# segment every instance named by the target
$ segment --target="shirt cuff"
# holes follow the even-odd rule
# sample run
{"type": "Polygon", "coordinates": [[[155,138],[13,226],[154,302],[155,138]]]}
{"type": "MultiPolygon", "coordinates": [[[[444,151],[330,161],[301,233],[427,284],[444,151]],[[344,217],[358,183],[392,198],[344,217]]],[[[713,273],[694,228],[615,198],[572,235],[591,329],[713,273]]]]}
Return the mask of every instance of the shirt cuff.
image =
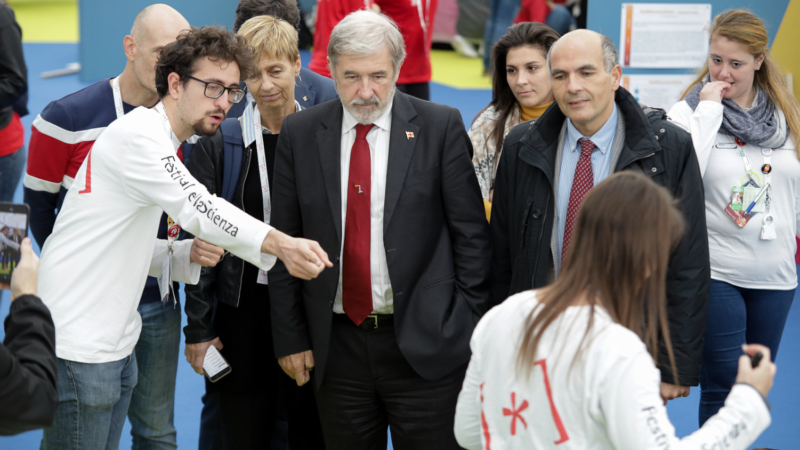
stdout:
{"type": "MultiPolygon", "coordinates": [[[[731,393],[734,390],[740,391],[744,390],[747,391],[751,391],[761,399],[763,403],[767,410],[767,415],[771,409],[771,405],[769,402],[755,387],[748,383],[740,382],[736,382],[733,387],[731,393]],[[746,386],[752,389],[739,389],[738,386],[746,386]]],[[[751,393],[747,395],[752,395],[751,393]]]]}
{"type": "Polygon", "coordinates": [[[268,235],[274,228],[268,225],[268,228],[264,234],[256,233],[255,237],[257,242],[255,244],[259,250],[260,254],[260,259],[258,267],[265,271],[269,271],[273,267],[277,260],[277,256],[270,254],[261,252],[261,248],[264,241],[268,235]]]}
{"type": "Polygon", "coordinates": [[[200,264],[191,262],[191,251],[193,240],[175,241],[173,245],[172,277],[174,282],[181,282],[193,285],[198,283],[200,278],[201,268],[200,264]]]}

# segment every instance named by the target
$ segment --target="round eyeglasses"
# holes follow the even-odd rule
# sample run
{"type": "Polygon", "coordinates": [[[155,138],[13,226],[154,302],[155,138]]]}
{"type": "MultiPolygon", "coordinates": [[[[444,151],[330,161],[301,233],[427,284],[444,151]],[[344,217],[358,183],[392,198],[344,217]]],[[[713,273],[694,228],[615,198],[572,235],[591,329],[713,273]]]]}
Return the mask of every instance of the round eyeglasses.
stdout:
{"type": "Polygon", "coordinates": [[[231,103],[238,103],[245,97],[246,93],[244,89],[226,87],[219,83],[215,82],[207,82],[186,74],[179,74],[182,76],[199,82],[205,84],[204,95],[209,98],[216,99],[220,98],[226,90],[228,93],[228,101],[231,103]]]}

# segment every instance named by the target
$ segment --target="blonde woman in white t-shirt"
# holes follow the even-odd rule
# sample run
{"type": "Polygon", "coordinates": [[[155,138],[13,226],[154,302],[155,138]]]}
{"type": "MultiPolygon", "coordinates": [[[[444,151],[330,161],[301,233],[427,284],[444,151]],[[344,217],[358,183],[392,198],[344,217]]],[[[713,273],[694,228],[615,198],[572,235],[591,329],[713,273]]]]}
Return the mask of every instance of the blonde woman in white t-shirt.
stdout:
{"type": "Polygon", "coordinates": [[[666,314],[665,282],[670,253],[682,236],[683,218],[666,191],[639,173],[623,172],[611,176],[589,192],[581,208],[573,238],[574,255],[564,265],[562,274],[549,288],[517,294],[491,310],[477,325],[471,341],[472,356],[457,406],[454,432],[460,445],[468,450],[549,449],[715,449],[723,441],[727,450],[746,449],[771,422],[766,396],[771,387],[775,372],[767,347],[751,344],[743,349],[749,354],[763,353],[763,359],[754,370],[748,357],[741,353],[737,382],[729,396],[722,411],[692,435],[678,440],[660,394],[660,373],[654,363],[660,332],[668,358],[673,359],[666,314]]]}
{"type": "Polygon", "coordinates": [[[748,11],[734,10],[717,15],[712,26],[708,60],[682,99],[667,115],[691,133],[704,184],[711,273],[709,308],[700,383],[701,390],[699,421],[701,425],[721,408],[736,375],[738,346],[747,341],[761,343],[769,348],[774,362],[797,285],[795,256],[800,209],[800,165],[796,139],[800,130],[800,106],[785,84],[779,68],[769,55],[768,36],[761,20],[748,11]],[[745,214],[756,195],[763,190],[763,194],[749,214],[745,214]]]}

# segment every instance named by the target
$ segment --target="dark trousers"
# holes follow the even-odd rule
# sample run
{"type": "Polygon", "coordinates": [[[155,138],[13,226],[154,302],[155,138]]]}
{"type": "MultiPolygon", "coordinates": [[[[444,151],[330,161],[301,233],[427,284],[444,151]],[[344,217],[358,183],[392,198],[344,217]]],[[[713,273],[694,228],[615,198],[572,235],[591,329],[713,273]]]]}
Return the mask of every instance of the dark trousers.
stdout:
{"type": "Polygon", "coordinates": [[[445,377],[433,381],[424,379],[415,372],[400,351],[393,325],[367,331],[355,326],[346,315],[334,314],[328,359],[322,384],[315,394],[327,450],[385,450],[387,446],[387,427],[391,432],[393,447],[397,450],[460,450],[455,438],[453,429],[456,402],[465,376],[466,364],[445,377]]]}
{"type": "Polygon", "coordinates": [[[428,82],[422,83],[396,84],[398,90],[406,94],[425,100],[430,100],[430,87],[428,82]]]}
{"type": "Polygon", "coordinates": [[[770,349],[773,362],[776,358],[781,338],[796,290],[767,290],[742,288],[712,279],[700,382],[701,392],[699,411],[699,422],[701,426],[722,407],[734,383],[738,370],[738,360],[742,354],[741,345],[745,343],[755,343],[764,345],[770,349]]]}
{"type": "MultiPolygon", "coordinates": [[[[313,387],[309,384],[299,388],[291,378],[283,374],[280,382],[284,387],[278,391],[278,408],[270,445],[262,448],[274,450],[325,450],[319,419],[315,405],[313,387]]],[[[199,450],[222,450],[226,448],[223,442],[223,434],[227,434],[225,441],[235,445],[249,445],[240,441],[230,442],[236,439],[236,423],[228,432],[223,432],[222,403],[227,404],[227,408],[236,407],[236,397],[230,397],[223,403],[221,392],[208,392],[202,397],[203,405],[200,431],[199,450]]],[[[265,422],[259,420],[254,429],[264,432],[265,422]]],[[[252,418],[244,418],[243,425],[252,425],[252,418]]],[[[251,439],[250,430],[244,430],[246,439],[251,439]]],[[[259,406],[243,404],[243,408],[251,409],[259,406]]],[[[262,411],[256,410],[253,417],[262,411]]],[[[260,442],[257,437],[251,442],[260,442]]],[[[228,422],[234,417],[229,415],[228,422]]]]}

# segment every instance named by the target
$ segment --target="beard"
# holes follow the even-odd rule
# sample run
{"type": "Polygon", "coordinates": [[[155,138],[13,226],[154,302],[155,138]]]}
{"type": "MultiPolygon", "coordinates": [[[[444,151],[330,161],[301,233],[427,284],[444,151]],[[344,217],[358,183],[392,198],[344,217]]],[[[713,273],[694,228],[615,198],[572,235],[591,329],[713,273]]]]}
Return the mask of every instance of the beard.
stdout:
{"type": "Polygon", "coordinates": [[[201,136],[205,136],[210,137],[215,135],[220,125],[212,123],[210,125],[206,122],[206,118],[210,117],[212,115],[216,115],[221,116],[222,120],[224,121],[226,117],[226,112],[221,109],[211,111],[207,112],[204,117],[198,120],[191,125],[195,133],[201,136]]]}
{"type": "MultiPolygon", "coordinates": [[[[370,99],[364,100],[357,96],[347,104],[343,99],[342,102],[345,108],[360,124],[364,125],[373,124],[378,118],[382,116],[391,102],[384,103],[377,95],[373,95],[370,99]],[[375,108],[368,110],[364,110],[358,107],[360,105],[369,105],[374,104],[375,108]]],[[[387,93],[386,99],[393,99],[395,93],[396,87],[393,82],[387,93]]],[[[335,87],[341,101],[341,95],[338,87],[338,83],[335,82],[335,87]]]]}

